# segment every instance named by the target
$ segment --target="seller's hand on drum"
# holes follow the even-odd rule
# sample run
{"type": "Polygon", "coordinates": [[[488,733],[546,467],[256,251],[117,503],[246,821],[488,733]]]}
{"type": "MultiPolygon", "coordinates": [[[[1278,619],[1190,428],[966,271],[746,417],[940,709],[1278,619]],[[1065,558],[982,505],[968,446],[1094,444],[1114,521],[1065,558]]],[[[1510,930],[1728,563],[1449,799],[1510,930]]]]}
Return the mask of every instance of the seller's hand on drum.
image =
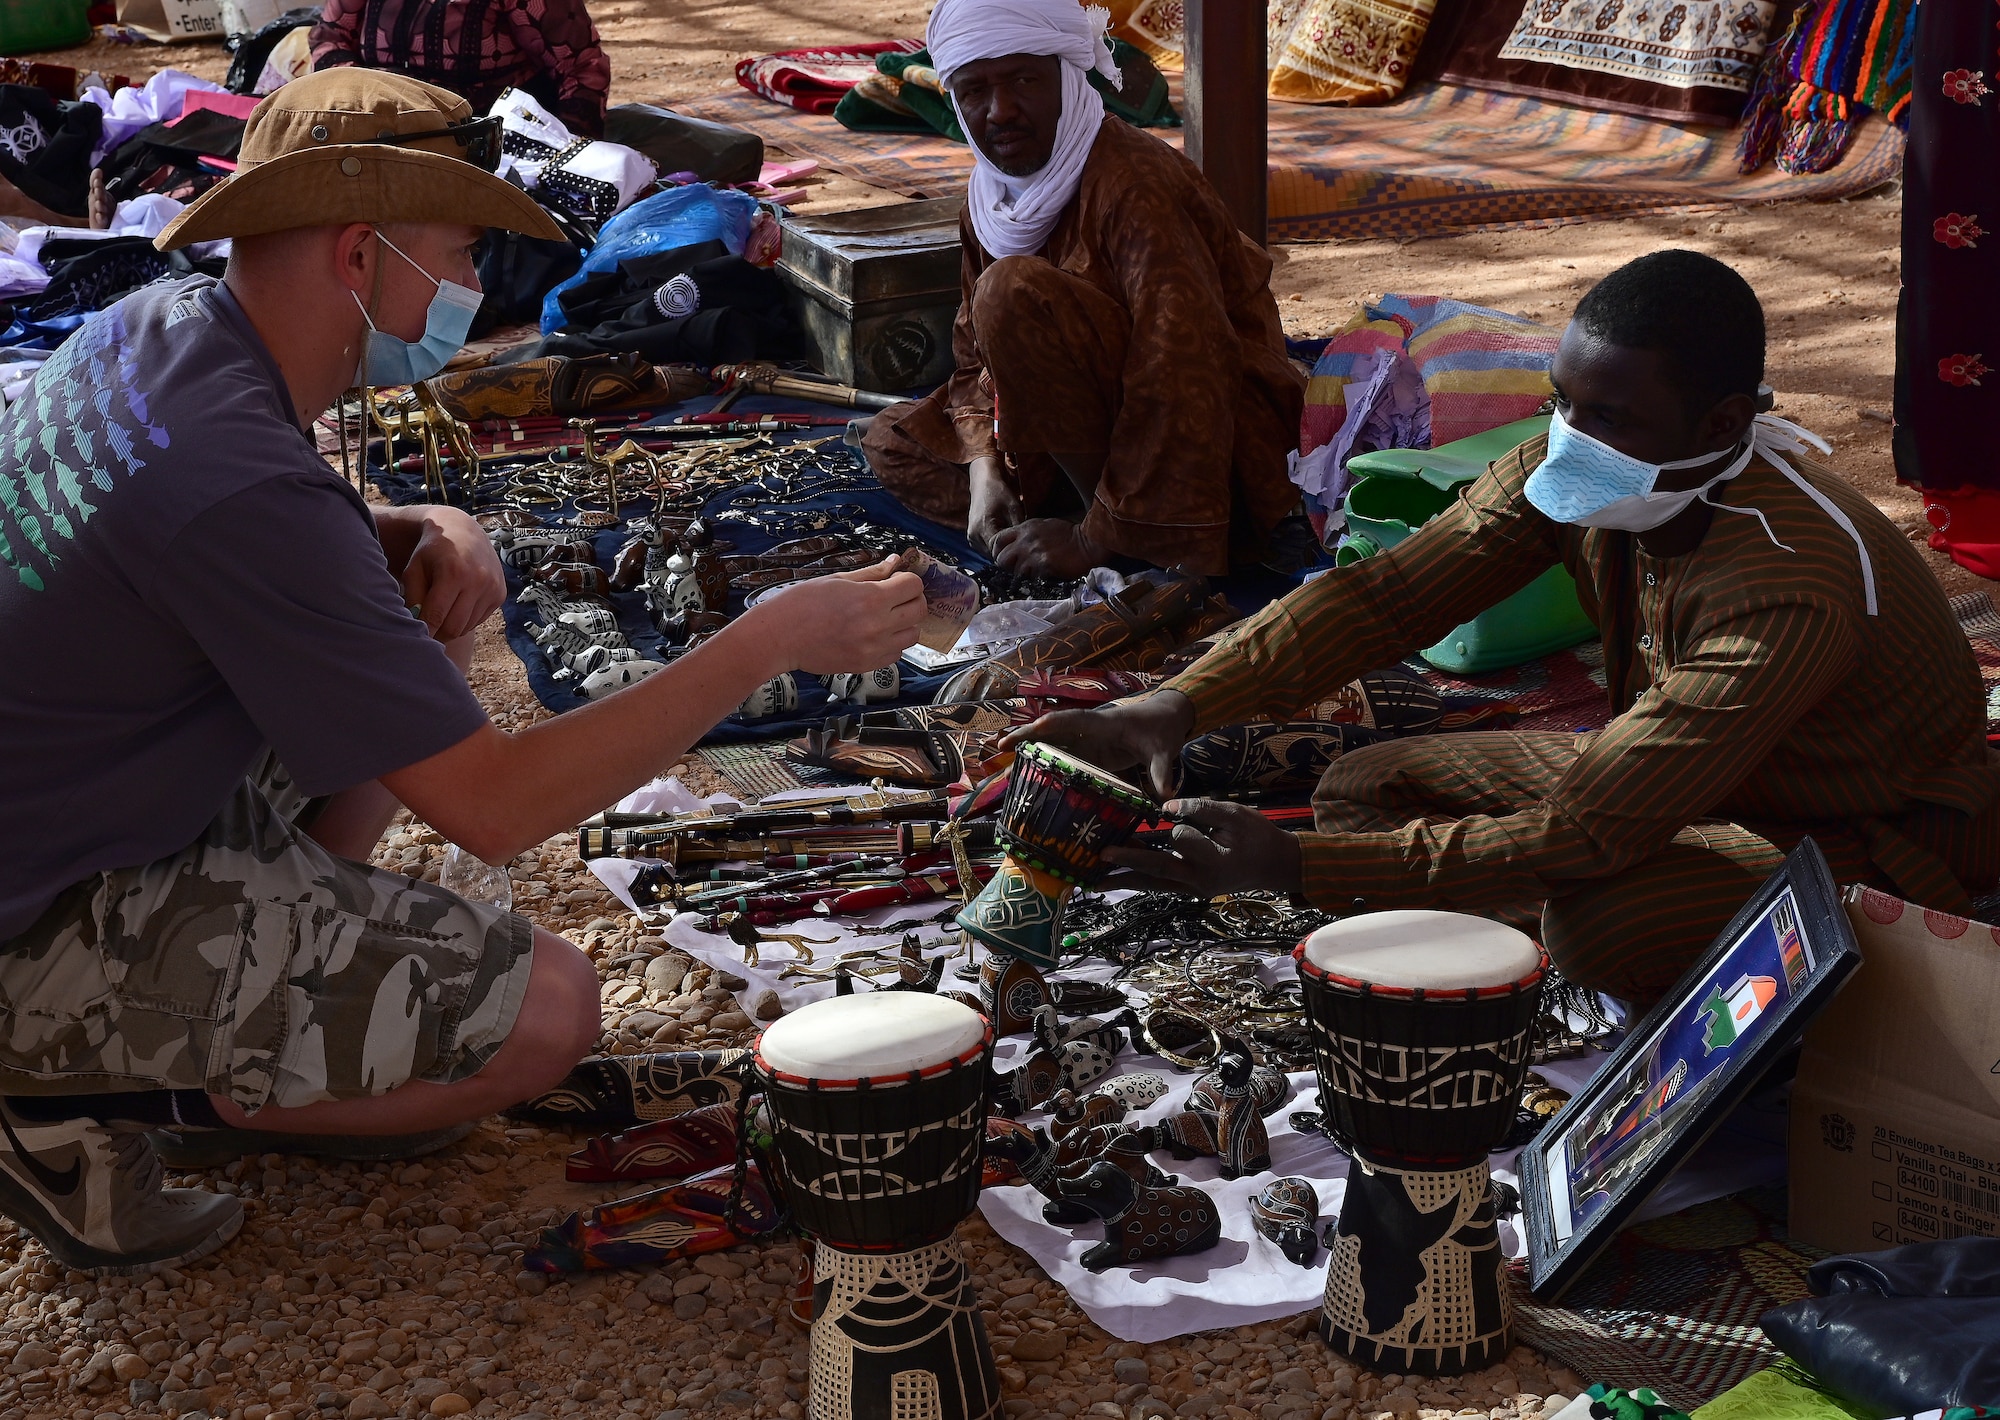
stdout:
{"type": "Polygon", "coordinates": [[[1192,729],[1194,714],[1192,703],[1178,691],[1162,690],[1147,696],[1091,709],[1053,712],[1008,733],[999,743],[1001,750],[1012,750],[1027,741],[1046,742],[1110,773],[1122,773],[1138,766],[1146,769],[1154,793],[1163,800],[1171,797],[1177,790],[1179,753],[1192,729]]]}
{"type": "Polygon", "coordinates": [[[1106,848],[1102,859],[1122,871],[1100,883],[1102,889],[1125,888],[1186,893],[1203,898],[1250,890],[1298,891],[1301,885],[1301,853],[1298,838],[1245,805],[1205,799],[1169,800],[1162,812],[1176,821],[1168,851],[1128,847],[1106,848]]]}
{"type": "Polygon", "coordinates": [[[761,635],[769,635],[786,648],[786,666],[818,675],[863,672],[891,664],[914,643],[926,610],[922,579],[913,573],[895,571],[896,559],[892,557],[865,568],[800,582],[746,612],[740,620],[757,619],[761,635]]]}

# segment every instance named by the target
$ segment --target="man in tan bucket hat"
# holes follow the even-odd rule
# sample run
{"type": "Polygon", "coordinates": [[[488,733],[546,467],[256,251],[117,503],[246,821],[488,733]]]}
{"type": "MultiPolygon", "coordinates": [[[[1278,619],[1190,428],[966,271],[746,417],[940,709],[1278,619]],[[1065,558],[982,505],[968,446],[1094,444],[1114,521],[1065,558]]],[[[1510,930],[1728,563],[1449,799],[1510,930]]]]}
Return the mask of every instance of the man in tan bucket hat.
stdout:
{"type": "Polygon", "coordinates": [[[146,1272],[210,1252],[241,1226],[235,1198],[160,1187],[160,1157],[185,1167],[265,1148],[383,1159],[439,1146],[471,1121],[549,1087],[597,1042],[599,979],[583,952],[522,918],[365,863],[400,804],[481,859],[503,863],[647,781],[766,680],[785,670],[860,671],[888,663],[913,640],[923,604],[918,579],[879,568],[800,585],[629,690],[517,734],[494,727],[465,682],[474,632],[505,595],[499,564],[479,526],[454,508],[372,508],[320,457],[306,430],[343,389],[425,376],[455,351],[478,296],[471,253],[487,227],[557,235],[533,201],[492,174],[500,135],[447,92],[399,76],[341,69],[297,80],[264,101],[249,120],[237,173],[181,213],[158,244],[234,239],[226,276],[157,283],[86,319],[0,424],[0,804],[0,1207],[70,1268],[146,1272]]]}

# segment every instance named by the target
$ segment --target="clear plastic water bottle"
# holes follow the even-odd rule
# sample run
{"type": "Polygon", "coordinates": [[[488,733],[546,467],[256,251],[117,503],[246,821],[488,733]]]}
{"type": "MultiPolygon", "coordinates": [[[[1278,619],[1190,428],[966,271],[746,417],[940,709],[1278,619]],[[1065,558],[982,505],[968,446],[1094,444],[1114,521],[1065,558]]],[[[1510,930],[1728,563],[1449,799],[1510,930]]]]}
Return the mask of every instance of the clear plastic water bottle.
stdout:
{"type": "Polygon", "coordinates": [[[497,866],[486,863],[453,843],[448,846],[440,875],[440,886],[466,900],[494,906],[511,911],[512,901],[511,879],[505,865],[497,866]]]}

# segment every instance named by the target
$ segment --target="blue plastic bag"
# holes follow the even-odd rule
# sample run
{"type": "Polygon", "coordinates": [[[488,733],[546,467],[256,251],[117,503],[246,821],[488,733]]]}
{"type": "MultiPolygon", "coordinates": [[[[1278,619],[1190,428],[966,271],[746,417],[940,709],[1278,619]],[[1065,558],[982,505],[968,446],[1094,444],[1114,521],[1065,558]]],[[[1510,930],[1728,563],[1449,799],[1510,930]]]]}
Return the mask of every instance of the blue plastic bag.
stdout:
{"type": "Polygon", "coordinates": [[[545,298],[541,319],[541,333],[549,335],[565,326],[565,316],[559,301],[560,294],[591,274],[612,270],[620,261],[654,255],[713,240],[721,240],[733,256],[742,254],[757,207],[755,199],[743,193],[694,184],[650,196],[613,217],[601,228],[597,244],[586,257],[578,272],[552,289],[545,298]]]}

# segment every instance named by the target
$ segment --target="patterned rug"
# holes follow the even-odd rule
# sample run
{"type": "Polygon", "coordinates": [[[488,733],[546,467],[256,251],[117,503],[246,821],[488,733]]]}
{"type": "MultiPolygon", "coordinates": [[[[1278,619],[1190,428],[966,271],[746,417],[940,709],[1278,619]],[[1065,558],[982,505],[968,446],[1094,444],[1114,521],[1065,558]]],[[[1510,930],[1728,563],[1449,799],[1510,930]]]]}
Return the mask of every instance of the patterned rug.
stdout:
{"type": "Polygon", "coordinates": [[[1439,727],[1441,732],[1500,730],[1579,732],[1602,727],[1610,719],[1601,644],[1592,641],[1507,669],[1465,679],[1445,673],[1414,657],[1403,663],[1403,669],[1424,679],[1438,693],[1445,712],[1439,727]]]}
{"type": "MultiPolygon", "coordinates": [[[[1652,212],[1716,210],[1738,205],[1848,196],[1896,178],[1901,170],[1903,137],[1877,117],[1859,126],[1850,153],[1833,171],[1802,177],[1768,170],[1746,177],[1736,171],[1734,130],[1690,127],[1525,98],[1433,84],[1414,87],[1400,103],[1366,109],[1271,103],[1269,205],[1272,238],[1280,240],[1407,236],[1527,227],[1652,212]]],[[[970,150],[940,137],[852,132],[830,119],[796,112],[738,89],[682,106],[690,114],[751,129],[794,156],[813,158],[835,171],[911,197],[939,197],[963,191],[970,150]]],[[[1179,131],[1162,131],[1164,141],[1181,143],[1179,131]]]]}
{"type": "Polygon", "coordinates": [[[1517,1272],[1513,1276],[1516,1340],[1552,1356],[1590,1380],[1621,1388],[1649,1386],[1675,1407],[1690,1411],[1782,1357],[1756,1324],[1762,1312],[1808,1295],[1806,1271],[1823,1253],[1794,1246],[1785,1235],[1785,1192],[1782,1187],[1754,1190],[1634,1226],[1620,1233],[1557,1306],[1542,1305],[1527,1294],[1517,1272]]]}

